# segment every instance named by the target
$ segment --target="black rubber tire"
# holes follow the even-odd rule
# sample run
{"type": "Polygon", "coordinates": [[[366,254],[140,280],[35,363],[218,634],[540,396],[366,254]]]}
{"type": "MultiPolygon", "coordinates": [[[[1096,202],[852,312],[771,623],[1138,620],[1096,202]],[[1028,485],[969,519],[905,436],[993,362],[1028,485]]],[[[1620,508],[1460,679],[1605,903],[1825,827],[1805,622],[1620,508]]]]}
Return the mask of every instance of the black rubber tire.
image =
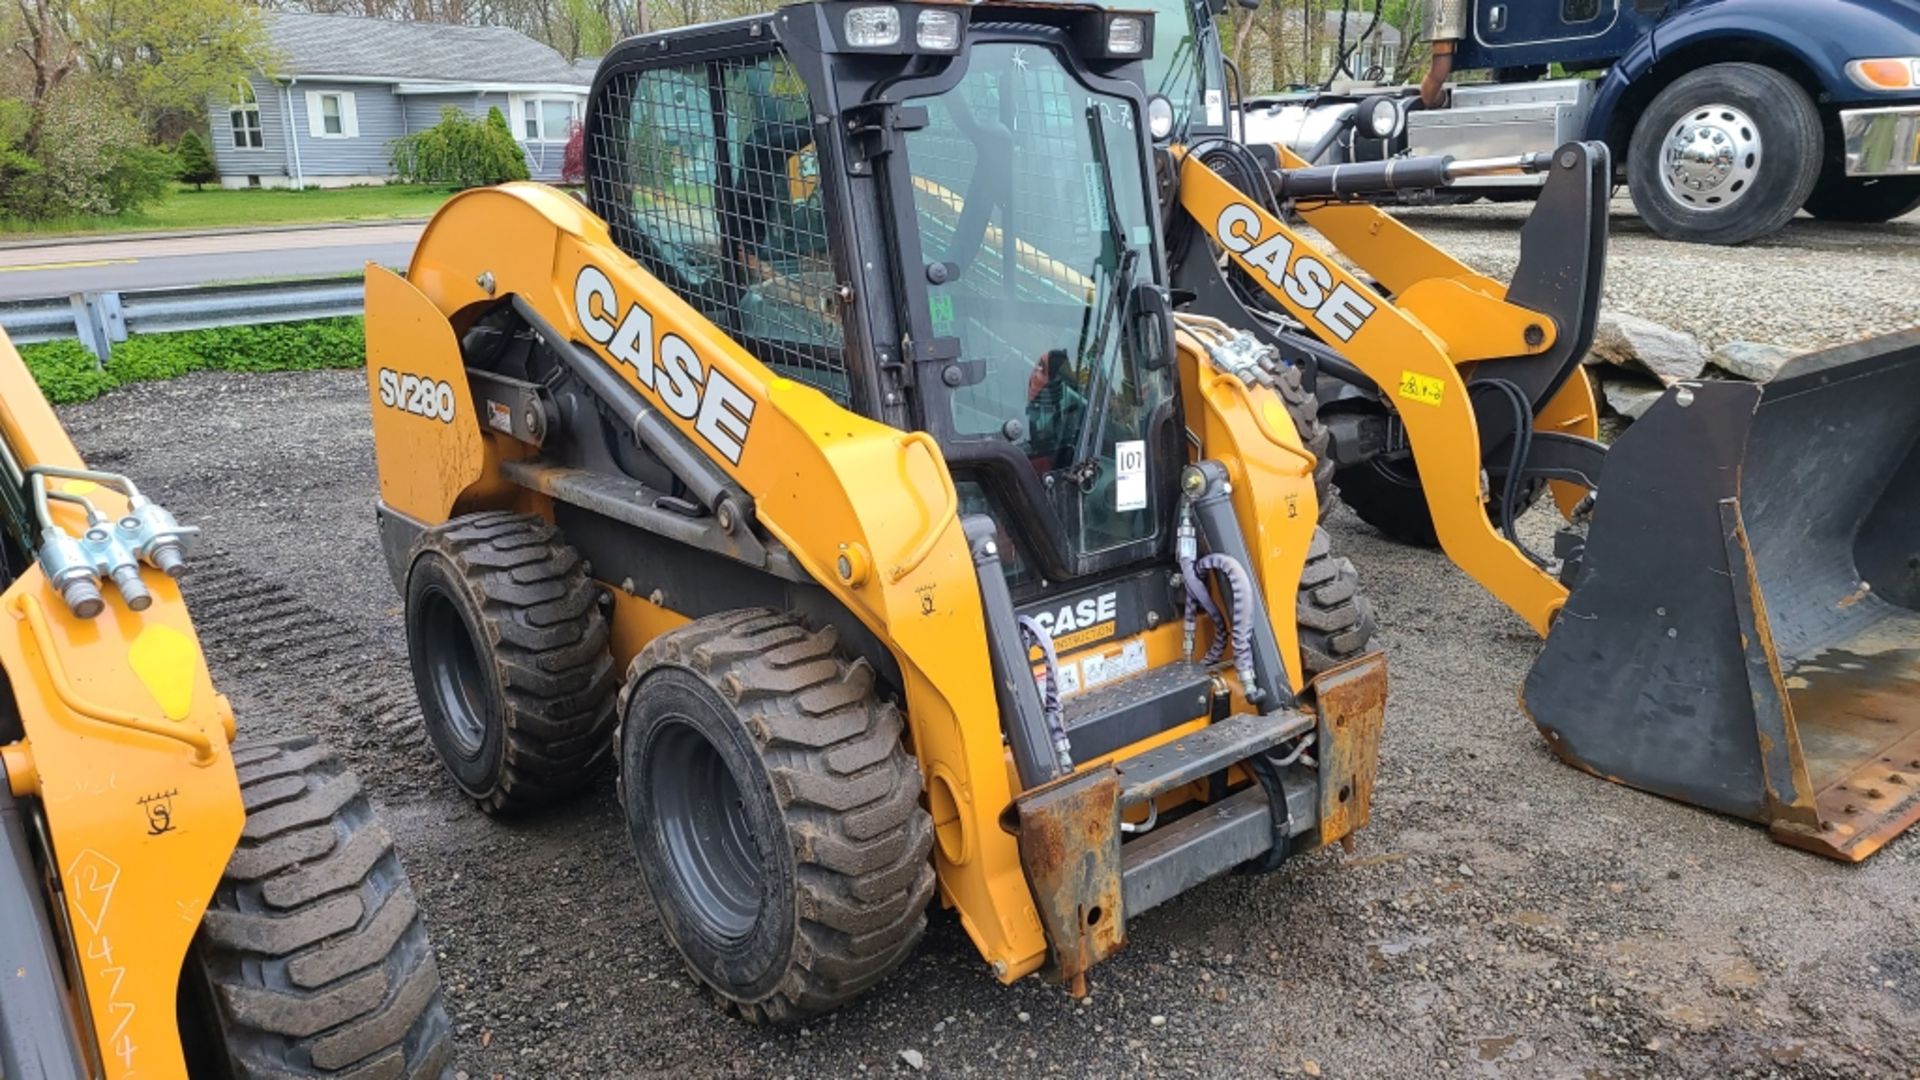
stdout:
{"type": "MultiPolygon", "coordinates": [[[[1339,497],[1356,515],[1394,541],[1411,546],[1434,548],[1439,546],[1437,534],[1418,473],[1410,460],[1392,463],[1375,458],[1342,468],[1334,475],[1339,497]]],[[[1546,490],[1545,484],[1535,483],[1526,490],[1516,516],[1529,510],[1546,490]]],[[[1488,514],[1495,522],[1501,518],[1502,493],[1494,489],[1487,501],[1488,514]]]]}
{"type": "Polygon", "coordinates": [[[385,828],[378,822],[355,777],[327,747],[303,737],[268,743],[236,743],[233,753],[248,814],[242,837],[201,922],[182,979],[183,1028],[210,1036],[201,1072],[244,1080],[378,1076],[414,1078],[441,1077],[451,1072],[450,1022],[442,1001],[434,954],[414,895],[385,828]]]}
{"type": "Polygon", "coordinates": [[[1920,178],[1883,177],[1875,178],[1848,178],[1831,162],[1802,208],[1816,218],[1832,222],[1875,224],[1888,222],[1920,209],[1920,178]]]}
{"type": "Polygon", "coordinates": [[[1359,573],[1350,559],[1334,556],[1330,537],[1324,527],[1316,526],[1298,587],[1296,613],[1297,630],[1305,675],[1311,677],[1376,649],[1371,642],[1376,628],[1372,604],[1360,591],[1359,573]]]}
{"type": "Polygon", "coordinates": [[[1282,400],[1304,447],[1316,457],[1314,480],[1320,521],[1326,518],[1337,494],[1334,478],[1335,464],[1328,452],[1331,444],[1331,433],[1319,418],[1319,398],[1306,388],[1302,368],[1289,364],[1276,373],[1269,373],[1268,383],[1282,400]]]}
{"type": "Polygon", "coordinates": [[[1657,234],[1672,240],[1717,244],[1739,244],[1772,234],[1784,226],[1800,208],[1813,189],[1821,167],[1824,139],[1820,115],[1806,91],[1788,75],[1758,64],[1735,62],[1708,65],[1680,77],[1660,92],[1638,118],[1630,142],[1627,169],[1629,187],[1637,212],[1657,234]],[[1696,210],[1667,195],[1660,177],[1662,144],[1673,125],[1689,111],[1711,104],[1729,105],[1743,110],[1759,129],[1761,154],[1752,188],[1722,210],[1696,210]]]}
{"type": "Polygon", "coordinates": [[[705,617],[656,638],[633,660],[621,697],[620,790],[638,862],[663,927],[695,977],[731,1009],[751,1022],[785,1022],[829,1011],[875,985],[910,953],[923,932],[936,878],[930,857],[934,834],[930,816],[920,803],[922,781],[918,765],[902,744],[902,714],[874,693],[872,668],[863,660],[848,662],[839,656],[833,627],[811,632],[796,615],[757,608],[705,617]],[[670,780],[683,765],[667,749],[695,736],[706,748],[686,774],[713,778],[688,789],[732,789],[726,830],[706,816],[707,831],[690,833],[679,823],[697,816],[672,793],[678,786],[648,781],[656,764],[670,780]],[[699,870],[676,866],[676,853],[699,864],[740,869],[725,886],[729,900],[717,908],[697,897],[699,870]]]}
{"type": "Polygon", "coordinates": [[[487,813],[511,813],[549,803],[588,787],[611,755],[616,677],[598,586],[580,557],[548,522],[526,514],[485,512],[458,518],[424,532],[412,547],[405,597],[409,653],[429,741],[458,786],[487,813]]]}

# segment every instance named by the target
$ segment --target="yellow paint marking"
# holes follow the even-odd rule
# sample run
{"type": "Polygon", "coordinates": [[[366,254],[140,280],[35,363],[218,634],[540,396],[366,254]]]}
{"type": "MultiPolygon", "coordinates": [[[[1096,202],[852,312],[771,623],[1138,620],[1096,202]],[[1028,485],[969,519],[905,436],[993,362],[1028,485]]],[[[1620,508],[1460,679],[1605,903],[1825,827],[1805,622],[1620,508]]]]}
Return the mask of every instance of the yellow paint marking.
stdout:
{"type": "Polygon", "coordinates": [[[78,496],[83,496],[97,490],[99,485],[93,481],[74,479],[63,480],[61,490],[66,493],[78,496]]]}
{"type": "Polygon", "coordinates": [[[192,639],[182,632],[166,625],[150,625],[141,630],[129,647],[128,654],[130,666],[159,703],[168,720],[183,721],[190,713],[196,672],[197,649],[192,639]]]}
{"type": "Polygon", "coordinates": [[[46,263],[10,266],[0,266],[0,273],[40,271],[75,269],[117,265],[131,265],[137,263],[137,259],[105,259],[46,263]]]}
{"type": "Polygon", "coordinates": [[[1442,404],[1445,390],[1445,382],[1438,377],[1428,376],[1409,370],[1403,370],[1397,389],[1397,396],[1403,399],[1437,407],[1442,404]]]}

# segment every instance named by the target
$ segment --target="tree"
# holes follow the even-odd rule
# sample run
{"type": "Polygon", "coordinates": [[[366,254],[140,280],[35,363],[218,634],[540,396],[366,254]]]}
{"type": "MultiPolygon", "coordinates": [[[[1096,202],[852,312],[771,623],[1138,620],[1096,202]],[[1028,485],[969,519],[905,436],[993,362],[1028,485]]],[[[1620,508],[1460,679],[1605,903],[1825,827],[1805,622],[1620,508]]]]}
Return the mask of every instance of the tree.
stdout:
{"type": "Polygon", "coordinates": [[[206,142],[194,130],[190,129],[181,135],[175,151],[181,180],[195,185],[196,190],[201,190],[204,184],[218,179],[216,164],[206,142]]]}
{"type": "Polygon", "coordinates": [[[523,150],[513,138],[504,116],[497,107],[490,110],[485,120],[472,117],[449,105],[443,109],[441,120],[433,127],[392,140],[390,159],[395,173],[405,182],[447,184],[463,188],[529,178],[523,150]]]}

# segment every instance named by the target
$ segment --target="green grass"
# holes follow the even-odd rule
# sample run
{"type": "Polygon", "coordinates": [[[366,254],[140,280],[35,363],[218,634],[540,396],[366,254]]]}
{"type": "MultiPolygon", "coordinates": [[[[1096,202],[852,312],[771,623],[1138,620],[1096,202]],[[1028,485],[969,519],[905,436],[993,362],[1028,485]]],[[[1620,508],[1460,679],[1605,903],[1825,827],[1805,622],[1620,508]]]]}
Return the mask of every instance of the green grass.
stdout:
{"type": "Polygon", "coordinates": [[[178,185],[165,199],[134,213],[27,221],[0,217],[0,238],[176,230],[282,224],[299,224],[429,217],[453,192],[448,187],[394,185],[296,191],[255,189],[228,190],[212,187],[195,192],[190,185],[178,185]]]}
{"type": "Polygon", "coordinates": [[[18,352],[52,404],[68,404],[89,400],[125,383],[178,377],[196,371],[260,372],[352,368],[363,366],[365,351],[362,318],[352,317],[301,322],[198,330],[136,336],[114,346],[110,360],[103,370],[76,340],[63,340],[25,346],[18,352]]]}

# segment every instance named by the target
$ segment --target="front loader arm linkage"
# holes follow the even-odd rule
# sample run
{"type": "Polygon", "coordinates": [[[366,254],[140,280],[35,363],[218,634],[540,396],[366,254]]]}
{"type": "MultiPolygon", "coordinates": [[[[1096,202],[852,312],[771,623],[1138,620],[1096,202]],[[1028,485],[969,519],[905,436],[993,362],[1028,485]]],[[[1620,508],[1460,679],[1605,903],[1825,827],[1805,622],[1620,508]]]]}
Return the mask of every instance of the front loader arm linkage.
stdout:
{"type": "MultiPolygon", "coordinates": [[[[1267,206],[1263,196],[1242,191],[1194,153],[1179,154],[1178,206],[1288,315],[1375,387],[1404,427],[1441,547],[1456,564],[1544,635],[1567,596],[1565,586],[1489,521],[1482,470],[1504,471],[1517,415],[1512,404],[1493,394],[1482,416],[1469,384],[1498,378],[1524,392],[1534,418],[1522,477],[1554,480],[1559,504],[1567,510],[1597,483],[1602,449],[1592,439],[1596,417],[1589,385],[1575,374],[1594,334],[1605,254],[1608,157],[1604,145],[1573,143],[1528,166],[1550,171],[1539,205],[1522,232],[1522,260],[1510,287],[1474,272],[1374,205],[1341,201],[1296,202],[1298,214],[1379,288],[1345,268],[1267,206]]],[[[1251,148],[1256,157],[1289,169],[1304,165],[1283,148],[1251,148]]],[[[1381,169],[1382,183],[1395,184],[1395,174],[1381,169]]]]}

